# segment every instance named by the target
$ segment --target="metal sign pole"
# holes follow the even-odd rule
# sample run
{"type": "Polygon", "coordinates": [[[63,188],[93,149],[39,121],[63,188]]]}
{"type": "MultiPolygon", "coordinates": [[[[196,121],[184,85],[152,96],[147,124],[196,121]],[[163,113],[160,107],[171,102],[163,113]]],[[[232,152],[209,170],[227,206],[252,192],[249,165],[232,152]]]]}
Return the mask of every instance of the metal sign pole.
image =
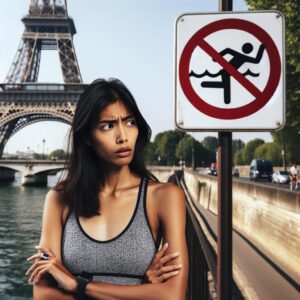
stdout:
{"type": "MultiPolygon", "coordinates": [[[[219,132],[218,135],[218,207],[218,237],[217,241],[218,245],[217,247],[218,251],[217,260],[217,298],[220,300],[228,300],[232,299],[232,132],[219,132]]],[[[219,11],[232,11],[232,0],[220,0],[219,5],[219,11]]]]}
{"type": "Polygon", "coordinates": [[[218,154],[218,235],[217,244],[218,242],[217,271],[217,291],[218,299],[223,300],[231,299],[232,269],[232,132],[219,132],[218,139],[219,137],[218,154]]]}

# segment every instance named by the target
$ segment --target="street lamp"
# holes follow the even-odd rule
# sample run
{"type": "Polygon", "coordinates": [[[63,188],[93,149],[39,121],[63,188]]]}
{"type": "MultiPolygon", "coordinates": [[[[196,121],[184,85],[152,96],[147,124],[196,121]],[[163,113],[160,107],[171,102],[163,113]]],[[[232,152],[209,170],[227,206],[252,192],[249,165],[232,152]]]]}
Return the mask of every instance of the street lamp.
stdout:
{"type": "Polygon", "coordinates": [[[45,148],[45,144],[46,140],[44,138],[42,141],[43,145],[43,150],[42,157],[44,160],[45,148]]]}
{"type": "Polygon", "coordinates": [[[286,163],[285,152],[285,148],[284,139],[285,141],[284,132],[282,128],[281,130],[281,136],[282,152],[281,150],[282,158],[283,168],[286,172],[286,163]]]}
{"type": "Polygon", "coordinates": [[[285,155],[285,151],[286,150],[282,149],[281,154],[282,156],[283,168],[286,172],[286,166],[285,155]]]}

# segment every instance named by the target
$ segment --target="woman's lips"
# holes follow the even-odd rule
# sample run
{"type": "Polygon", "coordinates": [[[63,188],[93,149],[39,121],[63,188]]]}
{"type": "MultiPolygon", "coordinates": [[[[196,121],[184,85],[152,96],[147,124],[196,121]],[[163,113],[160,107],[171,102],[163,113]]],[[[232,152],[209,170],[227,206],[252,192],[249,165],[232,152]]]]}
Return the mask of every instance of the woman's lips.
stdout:
{"type": "Polygon", "coordinates": [[[131,148],[129,147],[122,147],[120,148],[115,152],[118,158],[119,157],[127,157],[129,156],[131,152],[131,148]]]}
{"type": "Polygon", "coordinates": [[[130,155],[131,151],[132,150],[127,150],[129,151],[116,152],[116,155],[119,157],[126,157],[130,155]]]}
{"type": "Polygon", "coordinates": [[[132,149],[129,147],[121,147],[123,148],[119,148],[116,152],[117,153],[122,152],[129,151],[132,149]]]}

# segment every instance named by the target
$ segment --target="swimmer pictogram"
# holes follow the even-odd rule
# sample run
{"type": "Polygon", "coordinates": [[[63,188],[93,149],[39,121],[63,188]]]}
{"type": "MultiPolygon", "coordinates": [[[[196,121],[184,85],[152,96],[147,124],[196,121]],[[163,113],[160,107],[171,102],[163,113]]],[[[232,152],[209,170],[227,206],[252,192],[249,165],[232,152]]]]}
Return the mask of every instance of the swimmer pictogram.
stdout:
{"type": "MultiPolygon", "coordinates": [[[[257,52],[256,58],[246,54],[252,53],[253,49],[253,45],[250,43],[244,43],[242,47],[242,53],[230,48],[227,48],[218,53],[223,57],[227,54],[229,54],[233,57],[228,62],[237,70],[245,63],[259,64],[262,58],[265,47],[262,43],[257,52]]],[[[231,77],[232,75],[223,68],[218,72],[214,74],[209,72],[208,70],[200,74],[197,74],[192,70],[189,75],[191,77],[201,78],[207,76],[213,78],[221,76],[221,81],[203,81],[201,84],[202,87],[207,88],[222,88],[224,91],[224,104],[230,104],[231,100],[231,77]]],[[[253,73],[249,68],[246,72],[242,73],[243,77],[248,75],[254,77],[258,77],[260,73],[253,73]]]]}

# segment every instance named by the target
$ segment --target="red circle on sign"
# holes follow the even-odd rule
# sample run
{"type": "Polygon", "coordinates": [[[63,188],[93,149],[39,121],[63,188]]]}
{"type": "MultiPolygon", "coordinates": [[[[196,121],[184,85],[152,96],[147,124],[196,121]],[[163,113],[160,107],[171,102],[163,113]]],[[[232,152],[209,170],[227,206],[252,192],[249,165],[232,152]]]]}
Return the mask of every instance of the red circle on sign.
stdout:
{"type": "Polygon", "coordinates": [[[278,85],[281,71],[281,62],[279,53],[275,44],[267,32],[252,22],[240,19],[224,19],[213,22],[207,25],[195,33],[187,43],[182,52],[179,64],[179,78],[182,89],[185,95],[192,105],[200,111],[208,116],[220,119],[239,119],[250,115],[256,112],[264,106],[270,99],[274,93],[278,85]],[[243,106],[235,108],[219,108],[209,104],[198,96],[192,86],[189,77],[189,66],[191,57],[194,50],[199,45],[199,41],[203,41],[205,37],[219,30],[223,30],[224,29],[237,29],[245,31],[253,35],[265,46],[265,50],[267,51],[270,63],[270,75],[265,88],[253,101],[243,106]]]}

